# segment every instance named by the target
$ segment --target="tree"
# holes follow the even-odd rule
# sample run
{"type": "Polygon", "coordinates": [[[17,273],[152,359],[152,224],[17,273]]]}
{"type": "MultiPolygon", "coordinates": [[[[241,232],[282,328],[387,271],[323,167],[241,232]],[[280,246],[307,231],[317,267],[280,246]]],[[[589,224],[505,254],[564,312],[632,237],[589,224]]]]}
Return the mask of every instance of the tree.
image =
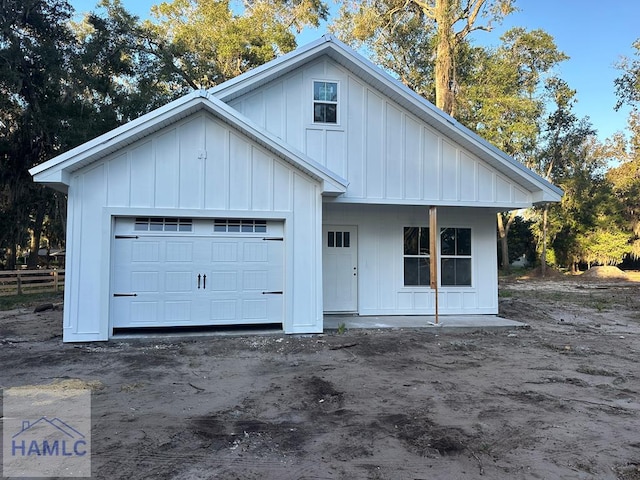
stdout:
{"type": "MultiPolygon", "coordinates": [[[[558,50],[552,37],[542,30],[527,31],[522,28],[514,28],[504,34],[498,48],[473,47],[468,40],[468,33],[475,29],[490,29],[490,24],[485,28],[476,24],[478,17],[472,13],[474,8],[482,9],[481,2],[466,2],[462,15],[470,15],[460,27],[456,40],[452,70],[455,83],[455,114],[457,119],[505,152],[529,166],[534,165],[532,161],[542,126],[548,92],[543,87],[554,67],[569,57],[558,50]]],[[[393,72],[408,86],[437,104],[438,91],[437,70],[444,22],[438,23],[434,18],[436,3],[440,10],[447,3],[452,11],[462,7],[462,2],[401,2],[394,0],[377,0],[356,4],[343,4],[339,18],[331,27],[342,39],[356,46],[364,45],[376,62],[393,72]],[[424,9],[431,3],[434,9],[424,9]]],[[[509,269],[508,233],[519,212],[515,211],[498,215],[498,233],[501,243],[503,269],[509,269]]],[[[493,2],[493,21],[501,17],[497,8],[503,8],[502,15],[513,9],[512,2],[493,2]]]]}
{"type": "Polygon", "coordinates": [[[2,182],[2,229],[0,235],[0,245],[6,250],[7,268],[15,268],[18,245],[24,245],[28,240],[27,229],[32,231],[30,266],[35,266],[40,235],[49,202],[53,193],[42,186],[33,184],[27,170],[32,166],[44,161],[61,148],[60,138],[69,127],[69,120],[65,115],[68,105],[74,103],[74,96],[69,88],[70,78],[67,74],[70,58],[74,55],[71,46],[73,37],[67,26],[71,12],[69,4],[64,1],[23,0],[3,2],[3,14],[0,18],[0,93],[0,178],[2,182]]]}
{"type": "Polygon", "coordinates": [[[46,187],[33,183],[28,169],[98,135],[147,110],[147,105],[135,109],[134,90],[127,80],[136,76],[132,50],[127,45],[131,37],[126,28],[117,22],[90,15],[81,27],[71,25],[72,8],[65,0],[24,0],[20,2],[6,2],[0,22],[0,123],[0,178],[2,182],[0,229],[0,247],[6,251],[6,267],[15,268],[18,248],[29,250],[28,267],[36,267],[43,232],[54,238],[63,229],[64,219],[65,197],[46,187]]]}
{"type": "Polygon", "coordinates": [[[175,0],[161,3],[152,8],[153,21],[147,20],[140,27],[141,50],[156,57],[165,75],[181,90],[209,88],[273,59],[278,55],[293,50],[296,46],[295,33],[307,26],[316,26],[328,17],[328,7],[321,0],[253,0],[244,2],[244,10],[238,13],[232,9],[229,0],[175,0]]]}
{"type": "Polygon", "coordinates": [[[569,267],[573,272],[579,263],[618,264],[630,252],[632,235],[625,225],[622,205],[605,173],[607,161],[611,158],[611,149],[599,143],[595,138],[595,131],[587,119],[578,119],[572,110],[575,99],[575,91],[571,90],[564,81],[554,79],[547,85],[557,107],[548,118],[544,135],[545,143],[539,152],[537,169],[548,179],[562,187],[565,193],[561,202],[552,206],[544,205],[539,211],[542,217],[538,231],[542,246],[542,261],[546,259],[546,237],[553,249],[555,260],[559,265],[569,267]],[[551,219],[547,221],[549,213],[551,219]]]}
{"type": "Polygon", "coordinates": [[[614,80],[615,91],[618,98],[616,106],[616,110],[627,104],[637,109],[640,104],[640,39],[638,39],[632,45],[635,50],[634,55],[635,59],[623,58],[617,65],[618,69],[622,71],[622,75],[614,80]]]}
{"type": "Polygon", "coordinates": [[[414,0],[420,7],[427,17],[432,19],[437,25],[437,39],[435,69],[436,106],[454,117],[456,111],[455,98],[455,90],[454,63],[457,45],[464,41],[471,32],[478,30],[491,31],[491,25],[493,21],[500,20],[514,9],[512,0],[496,0],[492,3],[485,0],[414,0]],[[481,18],[487,21],[483,24],[478,24],[481,18]],[[455,25],[461,25],[457,30],[455,25]]]}
{"type": "Polygon", "coordinates": [[[633,233],[633,238],[629,255],[634,258],[640,258],[640,114],[637,110],[629,115],[628,128],[630,135],[629,141],[620,133],[609,140],[605,148],[607,157],[618,159],[618,165],[609,169],[606,174],[606,178],[611,185],[612,194],[616,197],[621,206],[621,213],[624,217],[626,225],[626,230],[633,233]]]}
{"type": "Polygon", "coordinates": [[[422,59],[430,58],[425,50],[430,50],[434,53],[433,66],[433,74],[436,106],[449,115],[456,116],[456,97],[458,84],[456,76],[457,69],[456,64],[460,48],[464,48],[471,33],[478,30],[491,31],[493,22],[498,22],[514,10],[514,0],[368,0],[361,2],[345,3],[341,9],[341,18],[336,25],[342,31],[347,30],[346,39],[350,36],[361,41],[376,37],[380,39],[381,30],[386,32],[395,43],[404,43],[403,52],[411,51],[406,42],[397,42],[401,37],[396,34],[397,29],[406,30],[406,20],[410,21],[412,36],[420,41],[419,46],[429,46],[429,48],[420,48],[422,59]]]}
{"type": "Polygon", "coordinates": [[[418,5],[412,2],[400,3],[396,0],[378,0],[374,2],[343,3],[337,16],[328,28],[342,40],[356,48],[363,48],[375,63],[388,71],[393,73],[407,86],[435,104],[434,67],[436,25],[426,18],[418,5]]]}
{"type": "Polygon", "coordinates": [[[520,215],[516,215],[507,233],[508,237],[508,250],[505,255],[502,241],[498,241],[498,254],[499,266],[505,270],[505,262],[508,264],[524,256],[528,262],[533,263],[536,257],[536,247],[535,238],[532,232],[533,221],[520,215]]]}
{"type": "MultiPolygon", "coordinates": [[[[531,167],[536,146],[539,138],[547,93],[541,88],[553,68],[568,57],[557,49],[552,37],[544,31],[538,30],[529,32],[521,28],[514,28],[503,35],[501,45],[494,50],[474,49],[473,60],[474,65],[460,90],[459,100],[460,120],[503,151],[531,167]]],[[[501,263],[503,270],[509,270],[509,231],[520,212],[513,211],[509,213],[499,213],[497,219],[502,258],[501,263]]]]}

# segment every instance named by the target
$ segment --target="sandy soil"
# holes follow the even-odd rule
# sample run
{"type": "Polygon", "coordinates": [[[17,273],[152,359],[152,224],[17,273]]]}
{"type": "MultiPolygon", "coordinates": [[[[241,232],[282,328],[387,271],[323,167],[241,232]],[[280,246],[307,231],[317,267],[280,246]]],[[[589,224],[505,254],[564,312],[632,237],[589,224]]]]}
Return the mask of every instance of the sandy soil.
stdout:
{"type": "Polygon", "coordinates": [[[124,479],[480,479],[640,479],[640,405],[639,396],[640,282],[582,277],[502,281],[500,297],[501,315],[528,323],[531,328],[507,331],[452,333],[415,329],[351,331],[310,336],[216,336],[118,341],[101,344],[61,344],[61,311],[34,313],[29,309],[0,312],[0,385],[6,387],[67,381],[92,387],[93,443],[92,467],[95,478],[124,479]]]}

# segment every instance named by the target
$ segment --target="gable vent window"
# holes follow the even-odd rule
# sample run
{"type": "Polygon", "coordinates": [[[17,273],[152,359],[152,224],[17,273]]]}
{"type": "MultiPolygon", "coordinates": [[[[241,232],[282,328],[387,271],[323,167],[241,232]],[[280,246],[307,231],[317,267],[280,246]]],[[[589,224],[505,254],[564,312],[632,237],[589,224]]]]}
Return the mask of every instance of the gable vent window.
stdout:
{"type": "Polygon", "coordinates": [[[240,219],[214,219],[214,232],[243,233],[267,233],[267,227],[266,220],[240,219]]]}
{"type": "Polygon", "coordinates": [[[134,231],[165,232],[191,232],[193,227],[192,219],[176,218],[139,217],[135,219],[134,231]]]}
{"type": "Polygon", "coordinates": [[[314,99],[313,105],[314,123],[322,123],[337,124],[338,92],[338,83],[334,82],[314,81],[313,86],[313,91],[314,99]]]}

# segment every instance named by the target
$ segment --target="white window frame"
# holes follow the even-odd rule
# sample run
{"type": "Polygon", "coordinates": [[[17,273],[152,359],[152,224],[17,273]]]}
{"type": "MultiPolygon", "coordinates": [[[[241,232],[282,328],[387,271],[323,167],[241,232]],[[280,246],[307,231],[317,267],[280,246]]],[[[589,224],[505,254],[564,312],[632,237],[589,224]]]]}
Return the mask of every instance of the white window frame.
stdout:
{"type": "MultiPolygon", "coordinates": [[[[405,225],[402,229],[402,283],[404,288],[428,288],[430,285],[430,280],[429,278],[426,284],[412,284],[410,285],[406,284],[405,259],[409,258],[426,259],[428,265],[430,265],[431,252],[424,254],[420,254],[420,231],[429,232],[429,226],[411,225],[405,225]],[[418,229],[418,254],[405,254],[405,230],[409,228],[414,228],[418,229]]],[[[429,248],[429,244],[427,242],[427,248],[429,248]]],[[[427,241],[428,239],[428,232],[427,234],[427,241]]]]}
{"type": "Polygon", "coordinates": [[[214,223],[213,228],[214,233],[248,234],[256,233],[261,234],[266,234],[268,230],[267,221],[262,219],[223,218],[215,218],[213,222],[214,223]]]}
{"type": "MultiPolygon", "coordinates": [[[[461,226],[441,226],[440,228],[438,245],[440,262],[438,274],[439,274],[439,285],[444,288],[468,288],[473,287],[473,230],[471,227],[461,226]],[[442,284],[443,261],[449,259],[469,259],[469,283],[459,284],[442,284]],[[457,238],[457,230],[469,230],[469,242],[470,254],[458,254],[457,252],[453,254],[442,254],[442,236],[444,231],[451,229],[456,230],[456,236],[457,238]]],[[[456,246],[458,241],[456,238],[456,246]]]]}
{"type": "Polygon", "coordinates": [[[315,125],[336,126],[340,125],[340,98],[341,86],[339,81],[327,79],[313,79],[311,83],[311,97],[312,101],[311,108],[311,113],[312,123],[315,125]],[[315,108],[316,104],[336,105],[336,122],[326,122],[316,121],[315,116],[315,108]],[[320,100],[321,99],[315,100],[315,87],[316,83],[335,84],[337,89],[336,94],[336,101],[320,100]]]}
{"type": "Polygon", "coordinates": [[[160,233],[168,233],[172,234],[179,233],[193,233],[193,218],[175,217],[159,217],[149,216],[147,217],[134,217],[134,224],[133,228],[135,232],[160,233]]]}

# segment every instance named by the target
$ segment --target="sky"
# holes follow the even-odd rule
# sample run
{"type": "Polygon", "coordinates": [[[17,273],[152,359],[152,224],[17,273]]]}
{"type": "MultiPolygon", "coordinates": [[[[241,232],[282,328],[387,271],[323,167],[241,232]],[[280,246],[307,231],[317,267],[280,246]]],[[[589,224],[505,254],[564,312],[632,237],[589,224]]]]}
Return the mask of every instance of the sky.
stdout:
{"type": "MultiPolygon", "coordinates": [[[[473,38],[476,43],[497,46],[502,33],[516,25],[530,30],[542,29],[554,37],[557,47],[571,58],[559,66],[557,72],[577,93],[577,102],[574,111],[579,118],[589,117],[601,140],[627,128],[628,107],[614,112],[616,100],[613,80],[622,73],[614,67],[622,56],[633,57],[632,43],[640,37],[640,0],[515,0],[519,11],[508,16],[502,25],[495,27],[493,33],[477,32],[473,38]]],[[[122,0],[123,7],[142,18],[149,16],[150,7],[162,0],[122,0]]],[[[315,40],[326,32],[325,27],[305,31],[298,40],[299,45],[315,40]]],[[[78,13],[92,10],[98,0],[69,0],[78,13]]],[[[326,0],[331,6],[333,0],[326,0]]]]}

